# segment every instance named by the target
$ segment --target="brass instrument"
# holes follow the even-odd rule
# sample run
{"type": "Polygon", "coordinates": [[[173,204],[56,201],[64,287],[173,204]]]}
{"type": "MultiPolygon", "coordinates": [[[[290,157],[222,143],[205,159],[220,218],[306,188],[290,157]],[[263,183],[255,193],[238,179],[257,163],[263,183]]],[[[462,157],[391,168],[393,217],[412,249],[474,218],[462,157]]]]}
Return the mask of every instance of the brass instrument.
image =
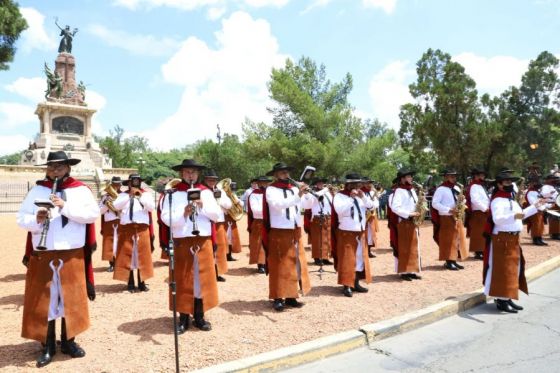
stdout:
{"type": "Polygon", "coordinates": [[[413,223],[418,227],[422,225],[425,219],[426,214],[428,210],[428,204],[425,195],[424,187],[420,184],[416,182],[413,182],[414,187],[417,189],[418,193],[417,197],[418,197],[415,208],[415,211],[419,213],[419,215],[412,218],[413,223]]]}
{"type": "Polygon", "coordinates": [[[169,191],[173,189],[175,189],[176,185],[180,183],[182,180],[178,178],[174,178],[167,182],[164,188],[165,191],[169,191]]]}
{"type": "MultiPolygon", "coordinates": [[[[37,246],[36,247],[37,250],[47,250],[46,241],[50,225],[50,211],[51,209],[49,207],[48,211],[48,215],[45,220],[43,225],[43,229],[42,229],[39,242],[37,246]]],[[[53,182],[53,184],[50,195],[51,197],[55,195],[58,185],[59,180],[60,179],[56,178],[53,182]]]]}
{"type": "Polygon", "coordinates": [[[120,216],[120,211],[114,207],[113,203],[115,199],[119,196],[118,195],[117,191],[115,190],[110,182],[107,182],[107,183],[103,190],[107,196],[104,202],[109,209],[110,210],[117,216],[120,216]]]}
{"type": "Polygon", "coordinates": [[[225,193],[232,202],[232,206],[227,212],[228,214],[233,220],[238,221],[243,217],[243,207],[239,199],[236,194],[231,190],[231,184],[232,180],[230,178],[226,178],[219,181],[216,186],[217,189],[225,193]]]}
{"type": "Polygon", "coordinates": [[[456,206],[454,216],[455,221],[460,221],[464,223],[465,219],[465,212],[467,208],[466,202],[466,198],[464,194],[464,187],[461,183],[456,183],[456,184],[459,188],[459,193],[457,196],[456,206]]]}
{"type": "Polygon", "coordinates": [[[340,191],[339,187],[333,184],[327,184],[326,187],[328,189],[332,196],[333,196],[340,191]]]}
{"type": "MultiPolygon", "coordinates": [[[[193,224],[193,228],[191,233],[195,236],[199,236],[200,232],[197,225],[198,210],[196,204],[194,203],[195,199],[193,198],[194,199],[189,198],[189,202],[188,204],[191,208],[191,214],[189,217],[193,224]]],[[[191,181],[189,190],[187,190],[187,196],[190,197],[189,192],[189,191],[193,194],[198,194],[200,197],[200,189],[196,188],[194,188],[194,182],[192,182],[191,181]]]]}
{"type": "MultiPolygon", "coordinates": [[[[301,189],[302,183],[300,182],[298,182],[291,178],[288,178],[288,181],[299,189],[300,187],[301,189]]],[[[308,187],[304,192],[306,193],[310,193],[312,195],[316,198],[319,199],[320,197],[319,195],[308,187]]]]}
{"type": "Polygon", "coordinates": [[[516,200],[520,206],[524,206],[527,202],[526,197],[526,191],[525,178],[521,177],[520,178],[518,185],[518,191],[516,196],[516,200]]]}

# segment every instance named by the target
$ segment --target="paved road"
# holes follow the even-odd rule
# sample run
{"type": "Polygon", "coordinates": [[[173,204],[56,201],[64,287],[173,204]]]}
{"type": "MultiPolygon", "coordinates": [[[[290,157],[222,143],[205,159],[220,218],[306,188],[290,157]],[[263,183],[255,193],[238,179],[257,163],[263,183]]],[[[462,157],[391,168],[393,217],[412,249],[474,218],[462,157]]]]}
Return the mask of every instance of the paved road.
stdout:
{"type": "Polygon", "coordinates": [[[482,305],[462,314],[451,317],[410,332],[377,342],[368,348],[363,348],[293,369],[287,372],[460,372],[560,372],[560,270],[557,270],[529,284],[531,296],[527,297],[523,294],[519,302],[526,309],[517,314],[498,313],[493,302],[482,305]]]}

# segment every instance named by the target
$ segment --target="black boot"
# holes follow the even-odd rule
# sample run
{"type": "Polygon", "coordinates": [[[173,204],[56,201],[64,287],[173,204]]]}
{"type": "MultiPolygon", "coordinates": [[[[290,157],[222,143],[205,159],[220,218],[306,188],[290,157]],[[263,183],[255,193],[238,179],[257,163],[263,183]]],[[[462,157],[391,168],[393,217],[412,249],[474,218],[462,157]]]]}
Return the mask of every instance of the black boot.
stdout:
{"type": "Polygon", "coordinates": [[[548,243],[544,242],[542,238],[543,237],[540,237],[538,238],[541,246],[548,246],[548,243]]]}
{"type": "Polygon", "coordinates": [[[185,333],[186,329],[187,331],[189,326],[189,321],[190,317],[188,314],[180,313],[179,317],[179,321],[176,329],[178,334],[182,334],[185,333]]]}
{"type": "Polygon", "coordinates": [[[410,275],[411,274],[405,273],[400,275],[401,279],[405,281],[412,281],[412,279],[410,275]]]}
{"type": "Polygon", "coordinates": [[[474,259],[481,260],[483,260],[483,253],[482,251],[479,251],[475,252],[475,254],[474,259]]]}
{"type": "Polygon", "coordinates": [[[299,308],[303,307],[304,303],[300,302],[298,302],[296,298],[286,298],[285,303],[285,305],[291,307],[295,308],[299,308]]]}
{"type": "Polygon", "coordinates": [[[213,328],[211,328],[211,324],[205,320],[204,319],[203,304],[203,300],[198,298],[195,298],[194,309],[194,320],[193,325],[199,329],[203,331],[209,331],[213,328]]]}
{"type": "Polygon", "coordinates": [[[55,328],[55,320],[53,320],[48,322],[46,342],[43,346],[41,354],[37,360],[36,366],[39,368],[48,365],[52,361],[53,357],[56,353],[55,328]]]}
{"type": "Polygon", "coordinates": [[[496,301],[497,309],[505,312],[512,313],[516,313],[519,312],[515,309],[509,304],[509,300],[496,299],[496,301]]]}
{"type": "Polygon", "coordinates": [[[455,266],[456,267],[461,270],[464,269],[464,266],[460,265],[455,261],[453,263],[455,266]]]}
{"type": "Polygon", "coordinates": [[[265,265],[263,264],[258,264],[257,268],[257,272],[260,274],[265,274],[265,265]]]}
{"type": "Polygon", "coordinates": [[[127,288],[128,291],[132,293],[135,291],[135,286],[133,273],[132,269],[129,273],[129,278],[127,288]]]}
{"type": "Polygon", "coordinates": [[[322,264],[322,260],[318,258],[314,258],[314,264],[316,265],[320,265],[322,264]]]}
{"type": "Polygon", "coordinates": [[[355,275],[354,291],[361,293],[367,293],[368,291],[368,289],[364,287],[361,286],[359,282],[359,276],[358,278],[359,272],[356,272],[355,275]]]}
{"type": "Polygon", "coordinates": [[[541,242],[541,241],[540,237],[533,237],[533,244],[537,246],[543,246],[546,244],[542,243],[541,242]]]}
{"type": "Polygon", "coordinates": [[[229,250],[227,256],[227,261],[237,261],[237,259],[233,258],[232,253],[232,245],[229,245],[229,250]]]}
{"type": "Polygon", "coordinates": [[[274,299],[273,305],[273,309],[278,312],[279,312],[283,311],[285,307],[284,300],[281,298],[276,298],[278,299],[274,299]]]}
{"type": "Polygon", "coordinates": [[[514,303],[512,299],[510,299],[506,302],[508,302],[510,306],[516,310],[521,311],[519,310],[523,310],[523,307],[518,305],[515,303],[514,303]]]}
{"type": "Polygon", "coordinates": [[[85,351],[73,340],[75,338],[67,339],[66,328],[65,318],[62,318],[61,339],[61,353],[69,355],[73,358],[80,358],[85,356],[85,351]]]}
{"type": "Polygon", "coordinates": [[[114,272],[114,262],[115,258],[113,257],[114,258],[110,261],[109,262],[109,266],[107,270],[107,272],[114,272]]]}
{"type": "Polygon", "coordinates": [[[409,277],[413,279],[419,280],[423,279],[421,278],[423,277],[415,273],[411,273],[413,274],[409,274],[409,277]]]}
{"type": "Polygon", "coordinates": [[[218,270],[217,265],[215,265],[216,279],[219,282],[226,282],[226,279],[225,278],[218,274],[218,270]]]}
{"type": "Polygon", "coordinates": [[[333,263],[327,259],[323,259],[322,262],[323,265],[333,265],[333,263]]]}
{"type": "Polygon", "coordinates": [[[141,280],[140,271],[138,268],[137,272],[138,284],[138,290],[141,291],[145,292],[149,291],[149,289],[143,280],[142,282],[141,280]]]}
{"type": "Polygon", "coordinates": [[[556,240],[560,240],[560,234],[552,234],[551,237],[551,239],[556,240]]]}
{"type": "Polygon", "coordinates": [[[344,286],[343,289],[343,295],[347,297],[352,297],[353,295],[353,293],[351,287],[347,286],[344,286]]]}
{"type": "Polygon", "coordinates": [[[456,271],[458,270],[458,267],[456,267],[453,261],[446,260],[445,265],[444,263],[444,268],[445,268],[449,270],[456,271]]]}
{"type": "Polygon", "coordinates": [[[373,254],[371,247],[368,247],[368,256],[369,258],[373,258],[377,257],[373,254]]]}

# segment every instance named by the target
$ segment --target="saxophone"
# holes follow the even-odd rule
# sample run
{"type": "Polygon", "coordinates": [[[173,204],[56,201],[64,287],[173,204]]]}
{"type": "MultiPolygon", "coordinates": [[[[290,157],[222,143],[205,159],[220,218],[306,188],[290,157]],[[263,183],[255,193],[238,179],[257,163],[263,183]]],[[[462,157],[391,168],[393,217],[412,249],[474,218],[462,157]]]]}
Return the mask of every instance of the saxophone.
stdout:
{"type": "Polygon", "coordinates": [[[464,194],[464,187],[461,183],[456,183],[456,184],[459,188],[459,193],[457,196],[456,209],[454,216],[455,221],[460,221],[464,223],[465,219],[465,212],[467,208],[465,195],[464,194]]]}
{"type": "Polygon", "coordinates": [[[418,227],[422,225],[425,219],[425,216],[428,210],[428,206],[426,198],[424,189],[422,185],[416,182],[413,182],[414,187],[418,190],[418,197],[415,208],[415,211],[420,215],[413,217],[412,222],[418,227]]]}

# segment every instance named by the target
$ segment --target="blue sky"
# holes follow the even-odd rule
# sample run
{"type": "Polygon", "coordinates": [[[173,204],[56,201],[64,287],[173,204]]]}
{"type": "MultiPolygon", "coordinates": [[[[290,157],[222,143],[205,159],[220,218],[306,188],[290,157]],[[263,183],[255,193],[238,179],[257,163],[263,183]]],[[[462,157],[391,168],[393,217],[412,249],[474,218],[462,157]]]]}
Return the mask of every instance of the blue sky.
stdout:
{"type": "Polygon", "coordinates": [[[20,0],[19,4],[30,26],[18,42],[18,53],[9,70],[0,73],[0,155],[22,150],[38,131],[38,119],[33,113],[44,92],[43,63],[54,64],[59,39],[54,20],[58,16],[60,24],[80,28],[74,40],[73,53],[77,61],[77,79],[89,84],[85,100],[99,112],[94,116],[94,133],[105,134],[118,123],[127,133],[147,136],[153,148],[164,149],[183,146],[203,138],[214,138],[218,122],[225,132],[240,133],[244,117],[271,122],[266,107],[271,105],[266,87],[271,67],[282,66],[286,58],[299,59],[303,54],[325,65],[330,79],[338,82],[348,71],[354,77],[354,88],[350,98],[357,115],[366,118],[377,118],[398,129],[398,107],[409,100],[407,85],[415,80],[414,65],[427,48],[439,48],[451,54],[475,80],[480,91],[498,94],[510,85],[518,84],[528,62],[544,50],[560,54],[558,45],[560,1],[556,0],[272,0],[134,0],[30,1],[20,0]]]}

